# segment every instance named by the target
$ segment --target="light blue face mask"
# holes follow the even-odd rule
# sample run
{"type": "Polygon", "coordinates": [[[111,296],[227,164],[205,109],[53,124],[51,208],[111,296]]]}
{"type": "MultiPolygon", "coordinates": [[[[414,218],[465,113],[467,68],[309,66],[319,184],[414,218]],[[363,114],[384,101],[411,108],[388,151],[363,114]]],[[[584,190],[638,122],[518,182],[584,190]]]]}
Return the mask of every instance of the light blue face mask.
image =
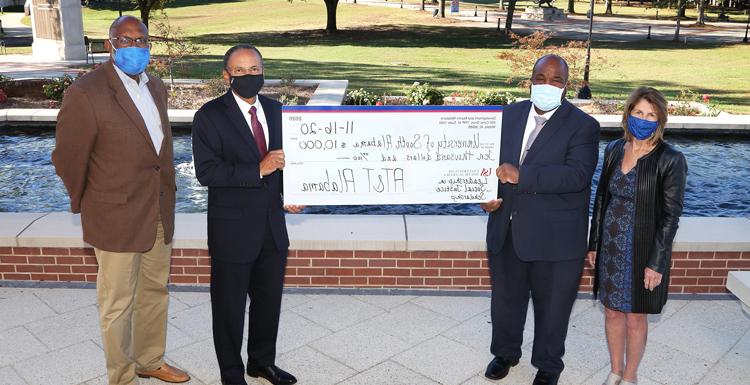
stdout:
{"type": "Polygon", "coordinates": [[[121,48],[117,49],[113,47],[114,51],[113,57],[115,65],[126,74],[134,76],[144,72],[149,63],[150,57],[150,52],[148,48],[130,47],[121,48]]]}
{"type": "Polygon", "coordinates": [[[531,85],[531,102],[540,110],[546,112],[550,111],[560,106],[564,89],[547,84],[531,85]]]}

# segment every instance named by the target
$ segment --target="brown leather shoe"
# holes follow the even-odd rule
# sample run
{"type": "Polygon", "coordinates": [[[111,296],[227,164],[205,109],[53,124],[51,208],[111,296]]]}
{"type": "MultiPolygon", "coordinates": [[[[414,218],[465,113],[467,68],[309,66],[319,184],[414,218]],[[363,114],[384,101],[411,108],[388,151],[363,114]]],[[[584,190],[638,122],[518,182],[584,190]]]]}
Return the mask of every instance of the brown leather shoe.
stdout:
{"type": "Polygon", "coordinates": [[[162,366],[152,371],[136,372],[137,376],[141,378],[149,378],[153,377],[165,382],[172,383],[182,383],[186,382],[190,380],[190,376],[185,372],[166,363],[165,362],[162,366]]]}

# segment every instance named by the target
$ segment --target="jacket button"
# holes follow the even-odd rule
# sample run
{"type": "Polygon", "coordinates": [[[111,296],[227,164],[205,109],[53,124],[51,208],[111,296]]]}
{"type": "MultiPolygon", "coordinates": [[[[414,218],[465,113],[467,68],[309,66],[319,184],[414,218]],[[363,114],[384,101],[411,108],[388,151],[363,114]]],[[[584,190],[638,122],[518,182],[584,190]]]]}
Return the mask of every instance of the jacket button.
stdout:
{"type": "Polygon", "coordinates": [[[164,196],[164,192],[162,190],[160,193],[161,198],[162,197],[164,196]]]}
{"type": "Polygon", "coordinates": [[[160,171],[160,166],[154,166],[154,170],[156,171],[160,171]]]}

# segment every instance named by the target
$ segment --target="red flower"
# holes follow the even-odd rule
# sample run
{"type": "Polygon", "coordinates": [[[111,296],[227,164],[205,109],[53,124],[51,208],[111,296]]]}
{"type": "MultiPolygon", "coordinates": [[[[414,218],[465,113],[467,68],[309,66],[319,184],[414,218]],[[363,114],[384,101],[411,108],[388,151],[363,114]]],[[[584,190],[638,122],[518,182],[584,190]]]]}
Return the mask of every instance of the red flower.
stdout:
{"type": "Polygon", "coordinates": [[[5,90],[0,89],[0,104],[7,102],[8,99],[7,94],[3,91],[5,90]]]}
{"type": "Polygon", "coordinates": [[[710,96],[708,94],[704,94],[702,97],[703,102],[706,103],[710,102],[710,96]]]}
{"type": "Polygon", "coordinates": [[[374,104],[377,106],[382,106],[382,102],[380,101],[378,101],[374,104]]]}

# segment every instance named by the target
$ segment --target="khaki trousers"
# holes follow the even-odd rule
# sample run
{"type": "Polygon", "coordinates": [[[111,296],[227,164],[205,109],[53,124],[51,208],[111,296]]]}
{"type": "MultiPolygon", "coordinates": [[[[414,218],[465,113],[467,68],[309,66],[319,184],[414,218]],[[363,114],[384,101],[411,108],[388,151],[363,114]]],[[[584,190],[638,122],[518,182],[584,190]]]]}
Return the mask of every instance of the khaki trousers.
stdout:
{"type": "Polygon", "coordinates": [[[96,256],[99,267],[97,279],[97,295],[101,330],[110,385],[126,385],[137,384],[136,370],[143,371],[153,370],[162,366],[166,340],[168,297],[167,285],[169,276],[172,244],[164,244],[164,232],[160,219],[156,229],[156,240],[152,249],[144,253],[127,253],[111,252],[95,249],[96,256]]]}

